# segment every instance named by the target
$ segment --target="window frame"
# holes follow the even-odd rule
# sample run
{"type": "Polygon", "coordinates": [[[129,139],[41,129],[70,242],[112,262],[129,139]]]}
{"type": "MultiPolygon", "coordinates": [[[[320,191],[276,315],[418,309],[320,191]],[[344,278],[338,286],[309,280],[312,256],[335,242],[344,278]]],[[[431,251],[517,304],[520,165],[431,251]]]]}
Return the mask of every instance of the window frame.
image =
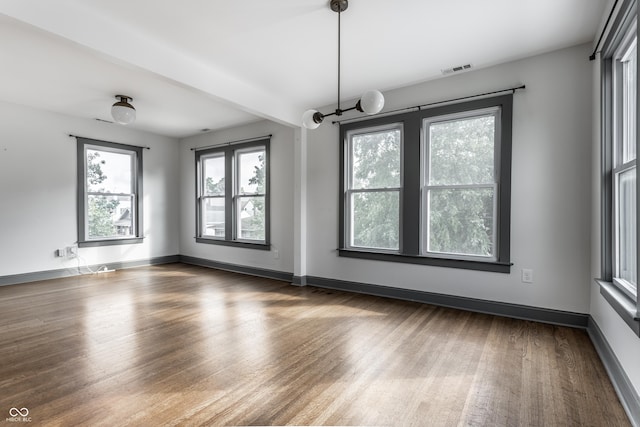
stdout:
{"type": "MultiPolygon", "coordinates": [[[[78,247],[91,247],[142,243],[144,238],[143,233],[143,170],[142,147],[105,141],[77,137],[77,215],[78,247]],[[132,205],[133,225],[135,233],[129,236],[94,239],[88,239],[88,198],[91,194],[87,187],[87,149],[107,152],[124,153],[132,156],[132,193],[127,195],[133,197],[132,205]]],[[[112,193],[99,193],[103,195],[112,193]]],[[[121,195],[115,193],[111,195],[121,195]]]]}
{"type": "Polygon", "coordinates": [[[270,138],[248,142],[228,144],[195,150],[196,202],[196,236],[194,240],[198,243],[249,248],[261,250],[270,250],[270,171],[271,167],[270,160],[270,138]],[[218,155],[223,156],[225,165],[225,237],[207,236],[202,234],[202,199],[210,196],[203,196],[203,191],[202,159],[214,157],[218,155]],[[253,197],[256,196],[264,196],[265,204],[265,240],[242,239],[238,237],[238,218],[239,210],[238,203],[244,197],[253,197]],[[265,156],[265,194],[240,194],[238,187],[240,173],[237,163],[240,154],[263,151],[259,149],[264,148],[265,156]]]}
{"type": "Polygon", "coordinates": [[[340,158],[339,222],[338,249],[339,256],[354,258],[406,263],[505,273],[510,273],[510,248],[511,152],[513,93],[499,96],[483,98],[398,114],[394,114],[341,124],[339,132],[340,158]],[[498,154],[494,156],[497,165],[498,193],[496,198],[498,204],[497,255],[495,260],[450,256],[434,256],[422,253],[422,189],[423,177],[422,160],[424,159],[423,124],[424,119],[486,109],[499,106],[501,113],[499,137],[494,148],[498,154]],[[347,238],[349,209],[346,200],[347,180],[350,173],[348,159],[348,135],[358,130],[394,125],[401,125],[403,129],[401,166],[402,186],[400,197],[400,250],[394,253],[366,248],[349,247],[347,238]]]}
{"type": "MultiPolygon", "coordinates": [[[[640,324],[638,316],[640,305],[640,293],[634,290],[632,286],[616,278],[618,259],[618,234],[616,230],[618,213],[617,192],[618,188],[617,177],[620,173],[636,168],[636,267],[640,264],[640,255],[637,249],[637,245],[640,235],[638,212],[640,188],[637,184],[637,161],[620,162],[624,142],[618,143],[627,133],[622,119],[623,101],[622,66],[619,60],[633,43],[633,38],[637,39],[638,18],[636,1],[624,0],[618,12],[602,48],[600,57],[601,79],[601,103],[600,107],[601,123],[601,243],[601,277],[594,280],[599,284],[601,294],[634,332],[640,336],[640,324]]],[[[637,83],[638,69],[638,52],[636,47],[635,65],[636,81],[636,108],[634,124],[636,157],[640,146],[638,135],[638,91],[640,87],[637,83]]]]}

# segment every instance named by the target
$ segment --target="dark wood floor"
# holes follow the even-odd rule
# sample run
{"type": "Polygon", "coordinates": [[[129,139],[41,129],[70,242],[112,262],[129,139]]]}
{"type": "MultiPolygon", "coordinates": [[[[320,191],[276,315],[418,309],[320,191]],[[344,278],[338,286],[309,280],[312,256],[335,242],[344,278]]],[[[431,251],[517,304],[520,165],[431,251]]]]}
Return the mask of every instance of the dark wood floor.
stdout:
{"type": "Polygon", "coordinates": [[[593,347],[584,331],[413,303],[307,287],[301,288],[280,282],[179,264],[0,287],[0,422],[9,417],[10,408],[28,408],[31,425],[144,426],[185,425],[287,425],[548,426],[621,426],[630,425],[593,347]]]}

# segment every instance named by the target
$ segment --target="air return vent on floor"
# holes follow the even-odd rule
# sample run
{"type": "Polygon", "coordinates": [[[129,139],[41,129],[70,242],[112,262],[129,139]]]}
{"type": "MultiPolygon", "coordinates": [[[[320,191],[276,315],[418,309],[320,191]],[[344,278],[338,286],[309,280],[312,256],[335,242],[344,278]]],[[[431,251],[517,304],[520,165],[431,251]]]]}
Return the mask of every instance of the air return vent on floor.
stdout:
{"type": "Polygon", "coordinates": [[[464,65],[458,66],[446,69],[441,70],[443,75],[447,75],[449,74],[456,73],[469,70],[472,68],[472,64],[466,64],[464,65]]]}

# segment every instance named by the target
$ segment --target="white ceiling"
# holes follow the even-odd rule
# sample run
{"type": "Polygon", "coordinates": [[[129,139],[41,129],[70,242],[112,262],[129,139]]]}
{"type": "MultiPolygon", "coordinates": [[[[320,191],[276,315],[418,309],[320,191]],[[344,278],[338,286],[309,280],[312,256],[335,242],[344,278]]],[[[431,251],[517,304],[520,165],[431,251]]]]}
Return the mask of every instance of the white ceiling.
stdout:
{"type": "MultiPolygon", "coordinates": [[[[130,127],[174,137],[186,137],[208,129],[220,129],[267,118],[296,127],[304,110],[336,102],[337,77],[337,15],[329,9],[329,0],[181,0],[0,0],[0,100],[86,118],[110,120],[110,107],[118,93],[133,96],[139,119],[130,127]]],[[[347,11],[342,14],[342,99],[355,98],[370,88],[386,90],[441,77],[441,70],[470,62],[477,69],[593,40],[610,0],[351,0],[347,11]]]]}

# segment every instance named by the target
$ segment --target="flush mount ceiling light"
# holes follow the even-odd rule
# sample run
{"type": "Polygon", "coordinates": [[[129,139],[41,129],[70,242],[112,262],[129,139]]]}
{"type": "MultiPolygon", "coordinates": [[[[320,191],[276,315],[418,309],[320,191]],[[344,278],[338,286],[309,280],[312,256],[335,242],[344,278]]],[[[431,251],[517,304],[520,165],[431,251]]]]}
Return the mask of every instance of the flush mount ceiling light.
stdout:
{"type": "Polygon", "coordinates": [[[353,108],[343,109],[340,108],[340,89],[341,35],[341,20],[340,22],[341,13],[348,8],[348,0],[330,0],[330,9],[338,14],[338,96],[337,109],[333,112],[328,114],[324,114],[312,109],[305,112],[302,118],[303,126],[308,129],[316,129],[322,123],[324,118],[333,115],[340,116],[345,112],[355,110],[365,113],[369,115],[376,114],[381,111],[384,105],[384,96],[380,91],[372,90],[365,92],[353,108]]]}
{"type": "Polygon", "coordinates": [[[115,98],[120,100],[112,105],[111,112],[112,116],[115,121],[120,124],[126,125],[130,124],[134,122],[136,118],[136,109],[127,101],[132,101],[131,97],[124,95],[116,95],[115,98]]]}

